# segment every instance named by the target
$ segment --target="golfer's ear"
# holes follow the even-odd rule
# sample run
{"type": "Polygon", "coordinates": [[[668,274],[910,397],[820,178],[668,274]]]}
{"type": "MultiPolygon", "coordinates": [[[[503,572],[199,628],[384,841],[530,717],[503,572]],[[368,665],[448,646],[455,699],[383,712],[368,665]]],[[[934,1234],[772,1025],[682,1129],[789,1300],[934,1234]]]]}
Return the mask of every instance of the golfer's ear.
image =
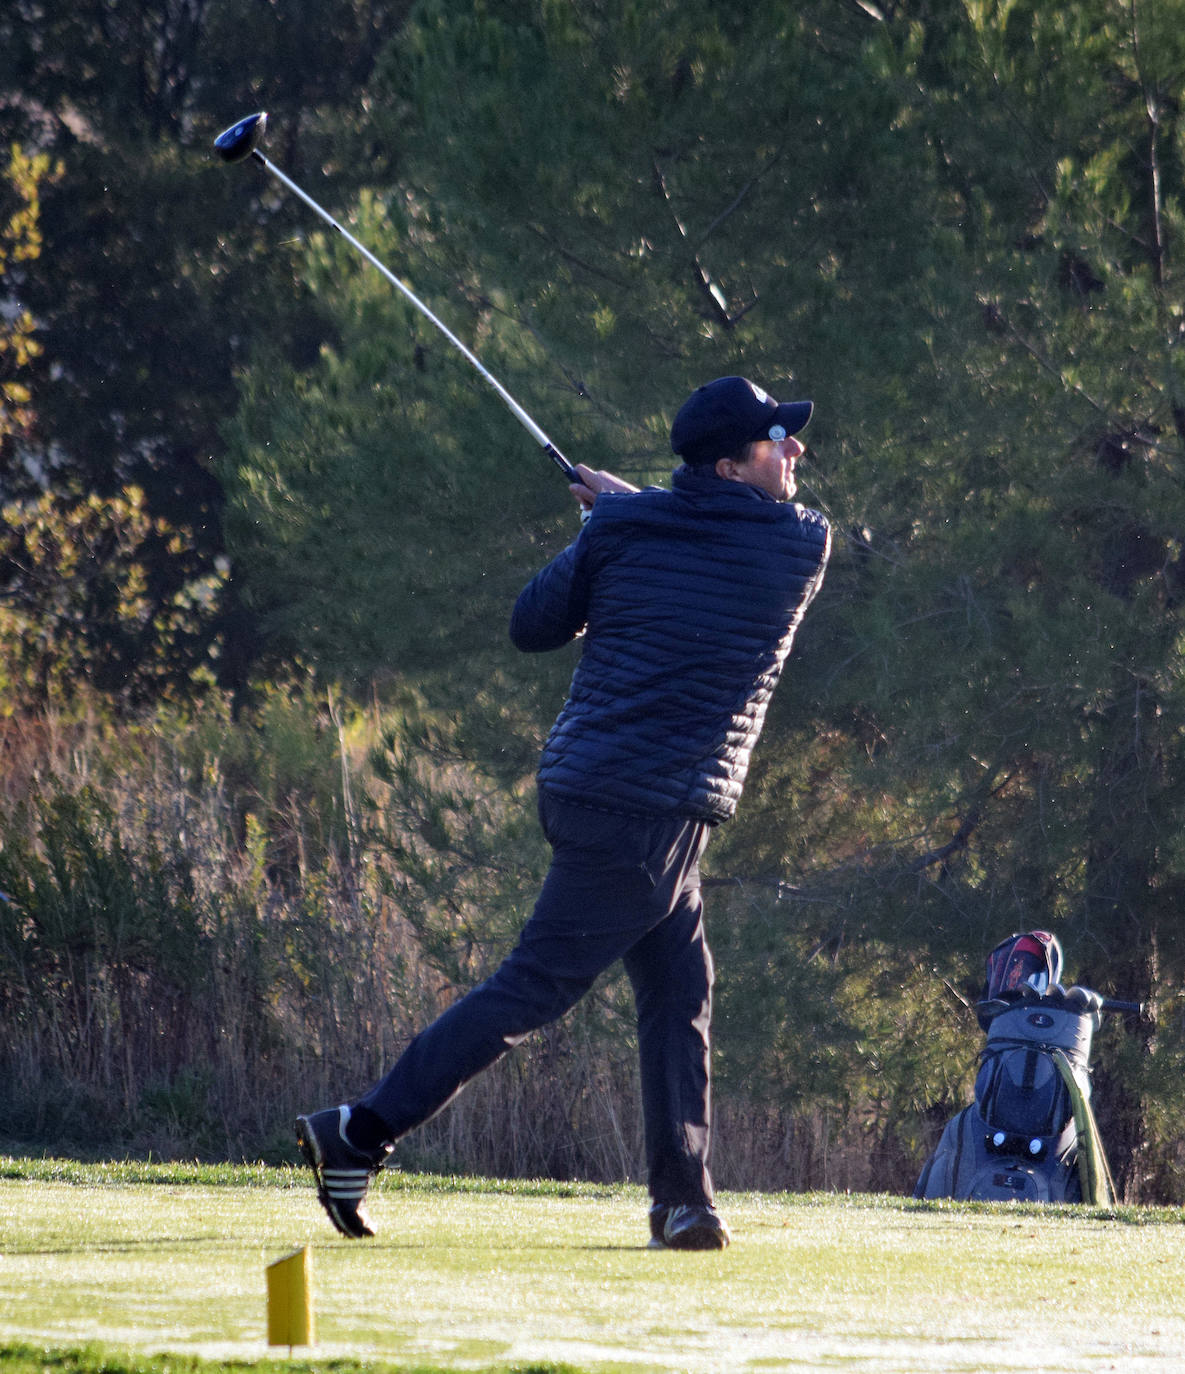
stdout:
{"type": "Polygon", "coordinates": [[[736,474],[736,465],[735,460],[731,457],[722,457],[715,462],[715,471],[718,476],[726,480],[735,480],[736,474]]]}

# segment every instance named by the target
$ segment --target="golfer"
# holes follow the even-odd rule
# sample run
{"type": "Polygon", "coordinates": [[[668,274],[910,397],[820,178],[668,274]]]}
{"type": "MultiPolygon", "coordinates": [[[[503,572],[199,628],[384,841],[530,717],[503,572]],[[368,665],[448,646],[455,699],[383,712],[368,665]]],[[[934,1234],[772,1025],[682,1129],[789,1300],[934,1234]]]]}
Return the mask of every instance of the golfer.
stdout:
{"type": "Polygon", "coordinates": [[[538,774],[539,814],[554,856],[532,915],[502,966],[414,1038],[384,1079],[353,1102],[297,1118],[297,1140],[316,1180],[319,1199],[338,1231],[355,1238],[374,1234],[364,1206],[368,1184],[397,1139],[438,1113],[467,1082],[533,1031],[566,1013],[609,966],[621,959],[635,993],[649,1189],[651,1245],[683,1249],[723,1249],[730,1234],[716,1211],[708,1166],[710,1119],[709,1031],[713,967],[703,928],[698,865],[712,828],[734,814],[766,710],[802,616],[822,581],[831,541],[825,518],[791,501],[811,401],[778,403],[745,378],[725,377],[698,388],[680,408],[671,430],[671,447],[682,460],[670,488],[635,489],[614,476],[582,466],[572,494],[590,514],[576,539],[533,578],[517,599],[510,625],[512,642],[527,653],[557,649],[583,634],[583,649],[568,696],[544,746],[538,774]]]}

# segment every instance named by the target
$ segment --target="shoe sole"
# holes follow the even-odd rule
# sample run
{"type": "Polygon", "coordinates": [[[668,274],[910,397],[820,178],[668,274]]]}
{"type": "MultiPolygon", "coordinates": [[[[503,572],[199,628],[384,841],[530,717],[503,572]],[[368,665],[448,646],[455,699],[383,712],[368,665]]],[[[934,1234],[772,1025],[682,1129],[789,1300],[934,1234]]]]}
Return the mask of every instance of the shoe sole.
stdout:
{"type": "Polygon", "coordinates": [[[316,1135],[306,1117],[298,1117],[295,1124],[296,1141],[303,1156],[314,1177],[318,1200],[332,1223],[339,1233],[351,1239],[360,1239],[374,1236],[374,1232],[359,1219],[357,1228],[349,1226],[339,1212],[335,1201],[328,1192],[322,1172],[323,1159],[316,1140],[316,1135]]]}

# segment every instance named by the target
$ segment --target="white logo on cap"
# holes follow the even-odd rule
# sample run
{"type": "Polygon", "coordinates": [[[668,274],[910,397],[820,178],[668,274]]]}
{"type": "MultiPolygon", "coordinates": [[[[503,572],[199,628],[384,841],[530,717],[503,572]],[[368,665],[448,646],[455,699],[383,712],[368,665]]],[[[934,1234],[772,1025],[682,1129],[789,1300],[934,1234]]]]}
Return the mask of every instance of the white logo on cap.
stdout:
{"type": "Polygon", "coordinates": [[[769,431],[769,439],[776,442],[784,440],[787,436],[787,431],[781,424],[774,424],[769,431]]]}
{"type": "Polygon", "coordinates": [[[765,391],[754,383],[749,383],[754,395],[761,404],[768,404],[770,399],[765,391]]]}

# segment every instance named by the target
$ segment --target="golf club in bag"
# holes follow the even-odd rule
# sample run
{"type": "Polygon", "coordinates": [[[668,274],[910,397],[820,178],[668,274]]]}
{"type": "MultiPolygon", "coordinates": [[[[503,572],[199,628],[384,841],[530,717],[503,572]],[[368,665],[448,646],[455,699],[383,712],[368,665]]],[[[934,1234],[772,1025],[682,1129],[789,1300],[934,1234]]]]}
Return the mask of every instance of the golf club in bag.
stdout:
{"type": "Polygon", "coordinates": [[[1106,999],[1088,988],[1061,986],[1062,950],[1056,936],[1042,930],[1009,936],[987,956],[985,987],[975,1010],[987,1037],[975,1083],[974,1100],[950,1121],[918,1178],[913,1197],[1107,1204],[1115,1201],[1115,1189],[1091,1105],[1090,1056],[1093,1036],[1104,1013],[1140,1013],[1141,1004],[1106,999]]]}
{"type": "Polygon", "coordinates": [[[233,163],[252,158],[316,213],[369,262],[462,354],[499,396],[570,482],[581,482],[579,474],[536,422],[454,333],[400,280],[367,248],[338,223],[330,214],[260,152],[259,147],[266,129],[267,113],[259,112],[242,119],[216,137],[214,147],[224,162],[233,163]]]}

